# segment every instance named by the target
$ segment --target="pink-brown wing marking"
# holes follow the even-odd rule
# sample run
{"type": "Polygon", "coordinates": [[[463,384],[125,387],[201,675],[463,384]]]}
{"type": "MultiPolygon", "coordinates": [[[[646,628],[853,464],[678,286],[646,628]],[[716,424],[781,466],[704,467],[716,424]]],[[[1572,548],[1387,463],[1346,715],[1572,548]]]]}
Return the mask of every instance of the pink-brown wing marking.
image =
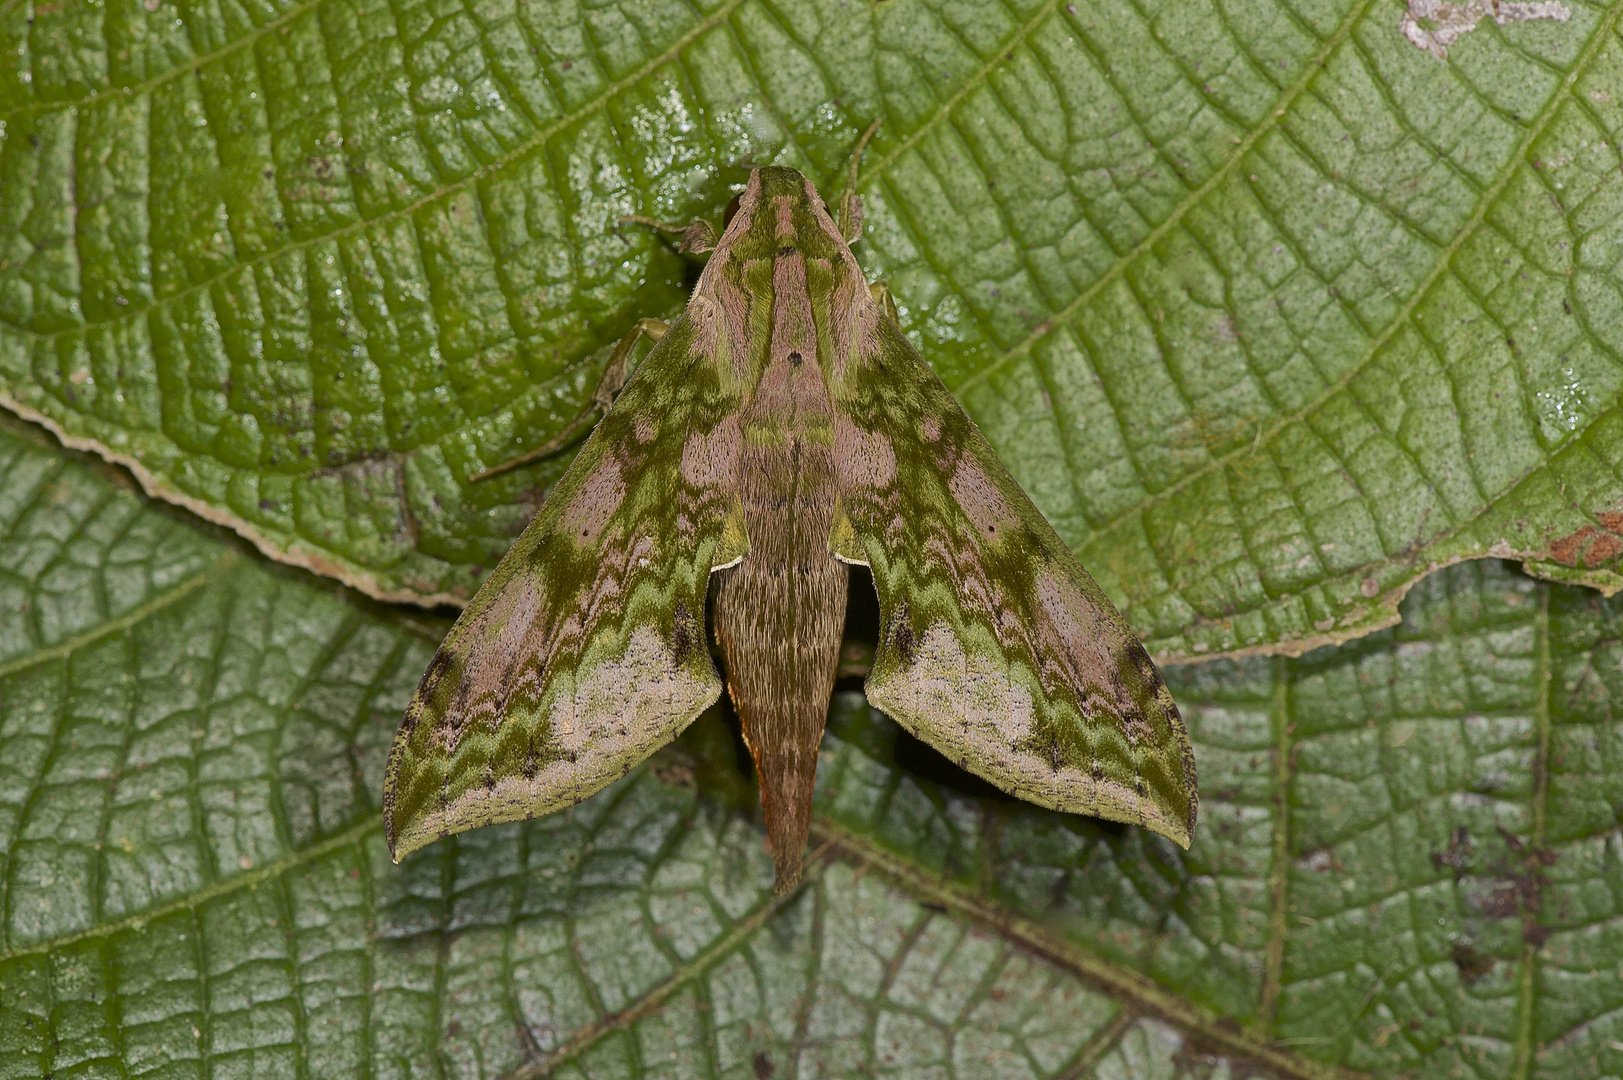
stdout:
{"type": "Polygon", "coordinates": [[[865,314],[854,357],[834,389],[836,446],[841,449],[839,507],[829,544],[840,557],[870,565],[881,605],[882,635],[867,685],[868,700],[953,760],[1016,796],[1045,806],[1138,824],[1187,846],[1197,813],[1193,752],[1175,705],[1148,655],[1120,615],[1003,466],[982,435],[897,328],[874,308],[865,314]]]}
{"type": "Polygon", "coordinates": [[[684,318],[673,325],[625,388],[536,516],[446,637],[406,711],[387,766],[384,815],[391,851],[397,858],[440,837],[482,825],[531,818],[577,802],[628,772],[718,698],[721,686],[705,644],[704,613],[709,576],[716,558],[735,560],[748,546],[740,521],[735,471],[740,447],[736,394],[724,388],[713,363],[693,349],[694,328],[684,318]]]}

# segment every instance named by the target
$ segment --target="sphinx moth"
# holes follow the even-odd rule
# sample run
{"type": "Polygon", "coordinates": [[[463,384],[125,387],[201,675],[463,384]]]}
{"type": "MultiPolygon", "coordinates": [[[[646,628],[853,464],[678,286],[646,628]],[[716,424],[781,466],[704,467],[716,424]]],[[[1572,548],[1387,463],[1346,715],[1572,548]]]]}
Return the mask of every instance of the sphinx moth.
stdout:
{"type": "Polygon", "coordinates": [[[835,221],[810,182],[793,168],[755,169],[722,235],[702,222],[683,230],[682,249],[711,254],[684,314],[671,325],[647,324],[659,339],[605,413],[540,510],[444,639],[405,713],[388,760],[383,815],[393,858],[471,827],[536,817],[576,803],[619,778],[675,736],[723,692],[706,637],[713,629],[759,784],[778,890],[796,884],[807,840],[818,750],[832,693],[852,565],[870,567],[882,624],[866,691],[869,701],[954,762],[1020,798],[1052,808],[1138,824],[1187,847],[1197,814],[1194,755],[1177,710],[1147,651],[1005,468],[980,432],[900,330],[884,293],[867,282],[849,247],[860,231],[860,204],[848,189],[835,221]]]}

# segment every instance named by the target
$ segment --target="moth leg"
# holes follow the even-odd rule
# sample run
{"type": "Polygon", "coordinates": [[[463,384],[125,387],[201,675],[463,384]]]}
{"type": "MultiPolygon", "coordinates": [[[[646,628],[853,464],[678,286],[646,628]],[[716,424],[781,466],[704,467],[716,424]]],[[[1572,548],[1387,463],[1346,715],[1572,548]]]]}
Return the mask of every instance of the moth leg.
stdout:
{"type": "Polygon", "coordinates": [[[588,416],[594,411],[608,412],[618,394],[630,377],[634,347],[641,337],[646,337],[652,342],[657,343],[669,329],[669,324],[657,319],[644,318],[639,320],[635,328],[615,346],[592,397],[592,405],[583,411],[582,416],[588,416]]]}
{"type": "Polygon", "coordinates": [[[471,482],[481,481],[544,458],[569,445],[581,432],[592,424],[595,416],[608,412],[618,394],[630,377],[635,346],[644,336],[656,343],[667,331],[670,325],[660,320],[644,318],[639,321],[634,329],[615,345],[589,402],[560,432],[551,439],[521,456],[504,462],[470,477],[471,482]]]}
{"type": "Polygon", "coordinates": [[[682,234],[677,251],[686,254],[702,254],[713,250],[718,240],[717,230],[711,222],[700,219],[685,225],[666,223],[642,216],[624,216],[617,221],[622,225],[629,223],[639,224],[662,231],[682,234]]]}
{"type": "Polygon", "coordinates": [[[882,123],[882,119],[875,119],[861,137],[853,153],[849,168],[847,183],[840,200],[838,226],[846,243],[850,245],[860,237],[863,213],[861,201],[856,191],[860,162],[866,146],[882,123]]]}
{"type": "Polygon", "coordinates": [[[899,327],[899,313],[893,295],[887,285],[882,282],[871,282],[869,288],[871,297],[891,322],[899,327]]]}

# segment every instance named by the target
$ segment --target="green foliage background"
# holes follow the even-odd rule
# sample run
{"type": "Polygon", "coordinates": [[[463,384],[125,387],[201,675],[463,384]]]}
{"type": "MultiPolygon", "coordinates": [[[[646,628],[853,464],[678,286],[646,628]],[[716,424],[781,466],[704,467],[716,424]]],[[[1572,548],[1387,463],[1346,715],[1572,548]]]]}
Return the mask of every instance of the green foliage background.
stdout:
{"type": "Polygon", "coordinates": [[[1206,0],[1202,2],[506,2],[0,0],[0,402],[128,468],[146,490],[18,422],[0,428],[0,1077],[69,1076],[1101,1076],[1623,1076],[1622,783],[1623,605],[1603,598],[1623,569],[1623,4],[1571,2],[1568,20],[1479,25],[1439,60],[1403,39],[1396,0],[1206,0]],[[447,622],[401,601],[465,598],[565,462],[475,486],[466,477],[555,432],[590,389],[603,348],[641,316],[678,310],[695,267],[619,215],[715,216],[753,163],[793,163],[833,192],[859,129],[885,119],[861,172],[870,217],[859,257],[896,291],[905,327],[1161,660],[1225,657],[1168,669],[1201,762],[1203,821],[1189,853],[1142,834],[998,800],[949,772],[851,694],[837,697],[819,780],[819,861],[804,892],[776,902],[729,735],[714,717],[654,765],[567,816],[468,834],[391,867],[376,819],[382,760],[401,708],[447,622]]]}

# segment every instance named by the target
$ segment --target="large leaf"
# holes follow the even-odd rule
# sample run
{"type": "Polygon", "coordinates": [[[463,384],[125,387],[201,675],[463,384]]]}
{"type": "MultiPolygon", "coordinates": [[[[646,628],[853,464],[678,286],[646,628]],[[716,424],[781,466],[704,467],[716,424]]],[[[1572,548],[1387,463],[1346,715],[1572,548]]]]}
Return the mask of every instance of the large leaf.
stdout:
{"type": "Polygon", "coordinates": [[[1623,136],[1623,1],[1556,4],[1569,18],[1479,25],[1441,59],[1415,44],[1394,0],[1230,0],[1171,4],[797,0],[623,0],[598,6],[543,0],[392,6],[373,0],[209,4],[10,0],[0,23],[0,401],[131,467],[150,491],[233,526],[270,553],[390,597],[463,600],[520,527],[562,459],[502,481],[470,485],[468,475],[542,441],[573,413],[593,379],[594,353],[644,316],[677,309],[690,268],[647,231],[615,232],[620,214],[716,215],[750,163],[796,163],[830,187],[865,121],[885,119],[862,176],[871,214],[862,258],[895,286],[906,326],[1057,526],[1162,656],[1305,647],[1389,622],[1404,589],[1434,566],[1487,553],[1532,557],[1543,572],[1615,588],[1623,545],[1623,281],[1617,147],[1623,136]]]}
{"type": "Polygon", "coordinates": [[[729,767],[698,740],[568,814],[465,834],[390,865],[376,807],[387,740],[443,625],[403,619],[244,553],[35,440],[0,431],[0,575],[10,612],[0,692],[0,1076],[455,1076],[706,1076],[1219,1076],[1329,1077],[1337,1065],[1388,1075],[1600,1077],[1621,1069],[1618,821],[1623,801],[1615,702],[1623,695],[1623,605],[1582,589],[1541,585],[1490,562],[1434,575],[1407,600],[1402,627],[1304,657],[1171,669],[1201,764],[1203,822],[1187,854],[1150,834],[989,797],[850,693],[839,696],[819,773],[818,856],[804,892],[776,901],[758,827],[685,780],[729,767]]]}

